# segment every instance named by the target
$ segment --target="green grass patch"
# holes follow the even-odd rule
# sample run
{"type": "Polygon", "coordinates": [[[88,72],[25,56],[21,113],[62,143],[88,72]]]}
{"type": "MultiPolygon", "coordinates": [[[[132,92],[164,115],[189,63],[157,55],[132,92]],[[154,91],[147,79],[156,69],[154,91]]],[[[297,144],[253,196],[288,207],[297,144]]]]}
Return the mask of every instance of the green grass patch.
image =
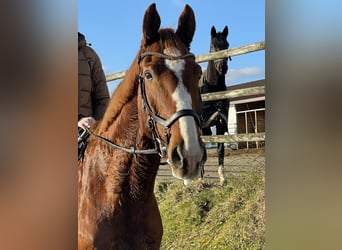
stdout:
{"type": "Polygon", "coordinates": [[[197,250],[218,249],[265,249],[265,203],[264,190],[265,184],[263,171],[249,173],[240,177],[228,176],[227,182],[224,186],[220,186],[218,181],[213,182],[203,181],[196,181],[185,187],[182,182],[177,180],[156,181],[155,192],[158,202],[163,222],[164,231],[161,248],[166,250],[177,249],[193,249],[197,250]]]}

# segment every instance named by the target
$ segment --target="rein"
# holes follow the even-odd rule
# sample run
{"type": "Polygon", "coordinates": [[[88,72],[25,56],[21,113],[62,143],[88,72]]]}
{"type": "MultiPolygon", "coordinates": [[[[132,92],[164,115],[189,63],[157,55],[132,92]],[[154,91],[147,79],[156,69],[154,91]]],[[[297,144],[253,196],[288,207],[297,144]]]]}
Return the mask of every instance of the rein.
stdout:
{"type": "Polygon", "coordinates": [[[128,148],[126,147],[121,146],[117,144],[116,144],[108,139],[94,133],[91,130],[87,129],[87,132],[91,135],[102,141],[111,146],[120,150],[133,154],[158,154],[159,152],[157,148],[152,149],[140,150],[136,149],[133,147],[128,148]]]}
{"type": "MultiPolygon", "coordinates": [[[[200,127],[200,123],[201,124],[199,115],[191,109],[186,109],[180,110],[173,114],[167,119],[162,118],[153,112],[148,102],[145,89],[144,80],[141,72],[139,75],[139,83],[142,97],[143,101],[143,108],[147,110],[149,117],[148,123],[148,127],[152,134],[153,139],[155,146],[153,149],[138,150],[133,147],[127,148],[114,143],[108,139],[94,133],[91,130],[87,129],[87,132],[91,135],[111,146],[118,149],[135,155],[138,154],[158,154],[162,157],[165,157],[167,147],[169,142],[170,134],[170,129],[173,123],[183,116],[192,116],[200,127]],[[164,135],[166,140],[164,144],[156,130],[156,123],[162,125],[165,129],[164,135]]],[[[187,57],[196,57],[191,53],[179,56],[172,56],[156,52],[145,52],[140,55],[138,59],[138,63],[140,66],[140,63],[145,56],[155,56],[170,60],[176,60],[183,59],[187,57]]]]}

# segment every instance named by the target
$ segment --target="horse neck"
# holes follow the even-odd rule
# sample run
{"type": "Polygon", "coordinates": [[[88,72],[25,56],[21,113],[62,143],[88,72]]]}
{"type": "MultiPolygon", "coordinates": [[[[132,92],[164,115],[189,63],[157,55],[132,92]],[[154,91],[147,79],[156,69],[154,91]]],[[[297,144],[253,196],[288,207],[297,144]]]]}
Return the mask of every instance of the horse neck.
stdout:
{"type": "MultiPolygon", "coordinates": [[[[129,148],[133,146],[137,149],[150,149],[154,147],[153,141],[146,137],[140,124],[138,105],[138,89],[139,85],[138,81],[139,69],[136,57],[131,66],[127,71],[125,77],[118,86],[111,99],[107,109],[99,127],[99,133],[103,136],[117,144],[124,147],[129,148]]],[[[118,180],[119,189],[128,189],[125,193],[136,200],[143,200],[153,193],[154,180],[159,166],[160,158],[158,154],[146,155],[141,154],[135,155],[131,153],[123,152],[118,151],[117,155],[124,160],[120,161],[120,168],[115,167],[111,170],[115,176],[118,172],[121,176],[126,173],[125,181],[118,180]]],[[[113,165],[119,165],[115,161],[113,165]]]]}
{"type": "Polygon", "coordinates": [[[216,69],[214,62],[215,61],[209,61],[206,69],[204,73],[206,75],[204,76],[206,81],[209,85],[217,85],[219,80],[220,79],[222,78],[219,73],[216,69]]]}
{"type": "Polygon", "coordinates": [[[207,67],[204,71],[199,83],[200,86],[207,86],[203,88],[201,88],[202,93],[214,92],[226,90],[225,79],[225,75],[220,75],[218,71],[216,69],[213,61],[209,61],[207,67]]]}
{"type": "Polygon", "coordinates": [[[138,54],[135,59],[128,70],[127,70],[125,78],[122,80],[113,94],[107,108],[103,118],[101,122],[100,132],[107,131],[109,127],[117,118],[122,112],[123,107],[128,103],[134,98],[136,98],[138,90],[138,81],[139,69],[137,61],[138,61],[138,54]]]}
{"type": "MultiPolygon", "coordinates": [[[[121,188],[125,190],[122,197],[125,201],[131,202],[129,205],[131,206],[135,204],[139,205],[149,199],[153,193],[154,188],[154,184],[158,169],[160,160],[160,156],[157,154],[140,154],[134,155],[131,153],[123,153],[124,158],[125,156],[124,165],[122,159],[120,162],[120,168],[124,166],[127,177],[124,182],[121,183],[121,188]]],[[[152,149],[154,146],[153,142],[144,135],[141,129],[138,128],[138,130],[136,133],[132,133],[131,135],[136,134],[135,138],[131,138],[135,140],[135,147],[138,149],[152,149]]],[[[128,131],[124,128],[122,128],[123,131],[128,131]]],[[[121,169],[117,169],[116,171],[121,171],[121,169]]],[[[128,147],[132,145],[127,145],[128,147]]]]}
{"type": "Polygon", "coordinates": [[[218,72],[215,67],[214,61],[209,61],[207,67],[207,79],[210,84],[215,85],[217,81],[218,76],[219,76],[218,72]]]}
{"type": "MultiPolygon", "coordinates": [[[[134,207],[139,206],[149,200],[153,194],[154,184],[158,169],[160,160],[159,154],[135,154],[107,146],[101,149],[101,155],[96,164],[101,167],[97,171],[99,176],[108,176],[110,188],[115,193],[109,193],[110,197],[115,197],[116,202],[122,203],[125,208],[129,207],[133,209],[134,207]],[[107,159],[104,163],[102,159],[107,159]]],[[[143,131],[140,127],[136,107],[136,101],[132,101],[124,106],[124,112],[118,115],[114,123],[110,125],[107,131],[102,136],[125,148],[135,147],[137,149],[152,149],[154,145],[152,140],[146,137],[143,131]],[[128,114],[130,109],[136,114],[128,114]]]]}

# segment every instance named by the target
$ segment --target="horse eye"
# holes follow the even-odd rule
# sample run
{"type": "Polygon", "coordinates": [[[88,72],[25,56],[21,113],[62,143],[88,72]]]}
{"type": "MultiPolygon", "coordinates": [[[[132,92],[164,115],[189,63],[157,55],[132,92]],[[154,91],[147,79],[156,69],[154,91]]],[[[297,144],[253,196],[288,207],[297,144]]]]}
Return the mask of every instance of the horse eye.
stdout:
{"type": "Polygon", "coordinates": [[[152,80],[153,78],[151,73],[147,71],[144,73],[144,74],[147,80],[152,80]]]}

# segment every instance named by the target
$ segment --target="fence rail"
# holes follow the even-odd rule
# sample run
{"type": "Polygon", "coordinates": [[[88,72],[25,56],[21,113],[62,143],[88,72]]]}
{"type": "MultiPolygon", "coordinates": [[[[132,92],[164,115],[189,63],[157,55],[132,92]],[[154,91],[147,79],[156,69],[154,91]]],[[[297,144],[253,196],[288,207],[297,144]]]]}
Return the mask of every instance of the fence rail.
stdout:
{"type": "Polygon", "coordinates": [[[262,42],[258,42],[251,44],[237,47],[230,49],[223,50],[206,54],[196,56],[196,62],[199,63],[212,60],[224,58],[229,56],[231,57],[249,53],[254,52],[265,49],[265,43],[263,40],[262,42]]]}
{"type": "Polygon", "coordinates": [[[228,98],[232,98],[248,96],[256,95],[265,94],[265,86],[261,86],[257,87],[253,87],[235,90],[231,90],[216,92],[209,93],[203,94],[201,95],[202,99],[202,101],[210,101],[224,99],[228,98]]]}
{"type": "MultiPolygon", "coordinates": [[[[265,43],[266,42],[262,41],[243,46],[241,46],[230,49],[199,55],[196,56],[196,62],[198,63],[227,57],[231,57],[249,53],[259,51],[265,49],[265,43]]],[[[201,136],[205,143],[223,143],[246,142],[254,142],[265,141],[265,133],[251,133],[247,134],[237,134],[223,135],[201,136]]],[[[201,95],[203,101],[210,101],[231,98],[250,96],[256,95],[265,94],[265,86],[261,86],[259,87],[254,87],[235,90],[231,90],[209,93],[201,95]]],[[[112,81],[119,79],[124,78],[126,71],[123,71],[108,75],[106,77],[107,82],[112,81]]]]}
{"type": "MultiPolygon", "coordinates": [[[[223,58],[230,56],[232,56],[231,57],[249,53],[265,49],[265,43],[263,40],[262,42],[258,42],[247,45],[237,47],[230,49],[213,52],[196,56],[196,62],[199,63],[207,61],[212,60],[223,58]]],[[[124,78],[126,71],[122,71],[112,74],[110,74],[106,76],[106,80],[107,82],[112,81],[119,79],[124,78]]]]}
{"type": "Polygon", "coordinates": [[[202,140],[206,143],[227,143],[244,142],[248,142],[265,141],[265,133],[249,133],[247,134],[241,134],[221,135],[217,135],[205,136],[201,136],[202,140]]]}

